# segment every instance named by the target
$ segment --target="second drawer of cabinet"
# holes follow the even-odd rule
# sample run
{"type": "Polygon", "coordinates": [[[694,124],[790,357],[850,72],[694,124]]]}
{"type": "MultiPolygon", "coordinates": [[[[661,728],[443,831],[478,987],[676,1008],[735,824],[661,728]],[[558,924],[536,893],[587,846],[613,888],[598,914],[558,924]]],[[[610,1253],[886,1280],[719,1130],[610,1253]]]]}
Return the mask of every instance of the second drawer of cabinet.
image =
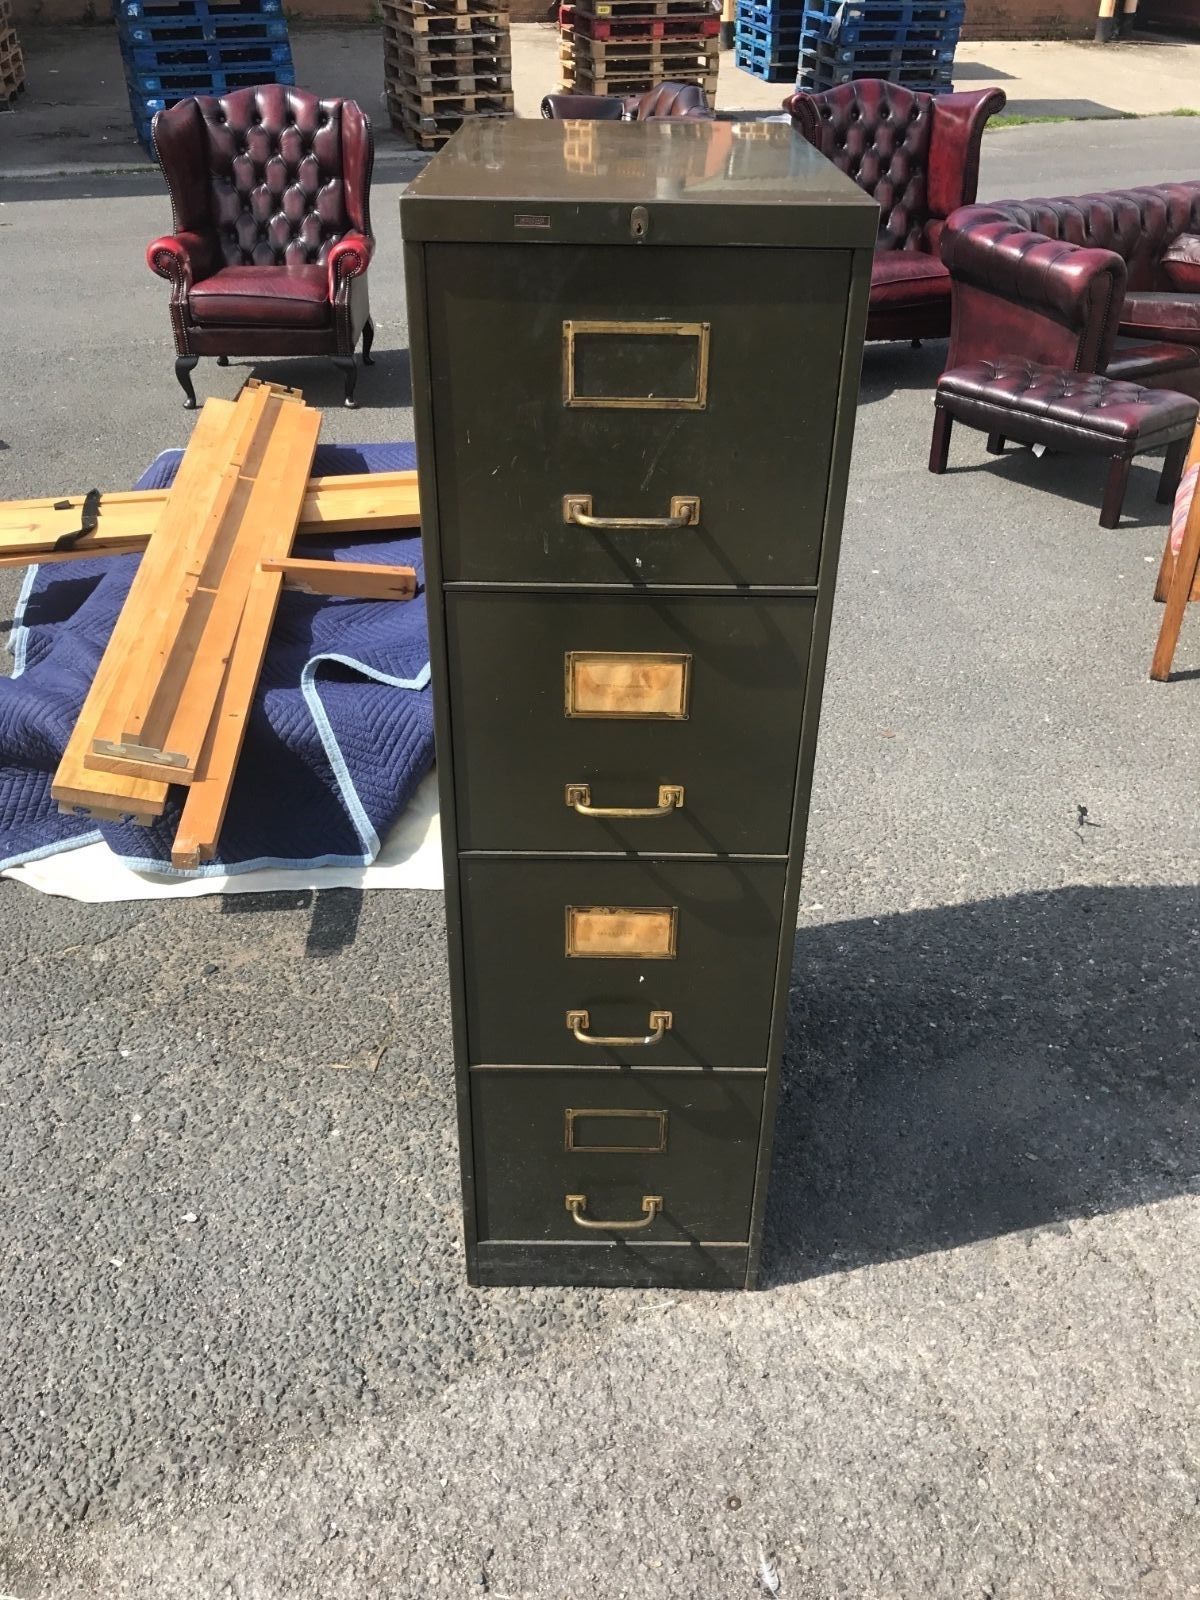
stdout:
{"type": "Polygon", "coordinates": [[[615,1061],[647,1066],[762,1067],[766,1062],[780,933],[785,863],[462,859],[460,885],[468,1047],[471,1064],[594,1065],[615,1061]]]}
{"type": "Polygon", "coordinates": [[[787,853],[814,606],[807,598],[507,595],[455,591],[446,600],[458,837],[461,850],[501,850],[769,854],[787,853]]]}

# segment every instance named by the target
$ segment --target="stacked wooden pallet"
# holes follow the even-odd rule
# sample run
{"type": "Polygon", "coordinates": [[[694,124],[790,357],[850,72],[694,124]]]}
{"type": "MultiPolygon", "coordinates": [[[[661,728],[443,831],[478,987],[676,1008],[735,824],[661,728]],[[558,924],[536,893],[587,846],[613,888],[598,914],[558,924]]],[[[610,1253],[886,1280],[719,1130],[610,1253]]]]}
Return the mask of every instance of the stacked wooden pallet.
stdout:
{"type": "Polygon", "coordinates": [[[697,84],[710,98],[715,97],[718,71],[720,18],[709,0],[578,0],[568,17],[560,16],[562,82],[565,90],[582,93],[616,95],[637,93],[665,81],[697,84]]]}
{"type": "Polygon", "coordinates": [[[215,853],[281,590],[288,583],[315,593],[406,600],[417,592],[414,569],[295,559],[291,548],[297,533],[415,525],[419,520],[414,473],[354,480],[309,479],[321,418],[296,391],[251,381],[236,401],[207,401],[170,490],[60,502],[14,502],[0,506],[0,560],[8,564],[136,548],[145,552],[53,780],[52,794],[63,811],[149,824],[164,813],[171,785],[186,788],[171,857],[174,866],[193,869],[215,853]]]}
{"type": "Polygon", "coordinates": [[[467,117],[505,117],[514,115],[509,0],[382,0],[386,94],[392,125],[422,149],[438,149],[467,117]]]}
{"type": "Polygon", "coordinates": [[[18,36],[12,24],[11,0],[0,0],[0,105],[9,105],[25,88],[25,73],[22,50],[18,36]]]}

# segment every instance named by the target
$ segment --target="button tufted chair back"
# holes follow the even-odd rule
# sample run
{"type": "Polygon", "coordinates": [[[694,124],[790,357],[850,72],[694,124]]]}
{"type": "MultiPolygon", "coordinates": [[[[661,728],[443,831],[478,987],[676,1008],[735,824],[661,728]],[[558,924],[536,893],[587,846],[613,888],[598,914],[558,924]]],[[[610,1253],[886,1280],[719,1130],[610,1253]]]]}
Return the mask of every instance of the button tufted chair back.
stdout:
{"type": "Polygon", "coordinates": [[[369,123],[355,102],[324,98],[293,87],[271,84],[234,91],[222,97],[199,96],[178,102],[154,120],[155,149],[171,194],[176,232],[197,233],[207,244],[212,267],[323,265],[333,244],[352,229],[370,236],[368,201],[372,152],[369,123]]]}
{"type": "Polygon", "coordinates": [[[986,119],[1005,105],[1004,92],[995,89],[936,97],[878,79],[860,79],[821,93],[796,92],[784,104],[802,135],[880,204],[879,249],[935,252],[945,218],[958,206],[973,201],[978,187],[979,149],[986,119]]]}
{"type": "Polygon", "coordinates": [[[816,110],[815,138],[804,129],[809,141],[879,203],[881,209],[879,246],[883,248],[922,248],[929,215],[927,183],[933,96],[878,80],[859,80],[830,91],[805,97],[816,110]]]}

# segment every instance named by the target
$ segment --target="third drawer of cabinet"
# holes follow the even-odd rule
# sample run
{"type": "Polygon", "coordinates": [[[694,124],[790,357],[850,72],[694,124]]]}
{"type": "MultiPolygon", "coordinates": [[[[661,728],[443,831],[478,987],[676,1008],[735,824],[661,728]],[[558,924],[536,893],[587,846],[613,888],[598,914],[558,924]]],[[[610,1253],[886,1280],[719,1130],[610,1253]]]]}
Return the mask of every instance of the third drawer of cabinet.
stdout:
{"type": "Polygon", "coordinates": [[[691,1066],[760,1068],[766,1063],[780,934],[785,862],[539,860],[462,858],[460,880],[468,1049],[472,1064],[691,1066]]]}
{"type": "Polygon", "coordinates": [[[512,595],[460,592],[446,596],[458,836],[460,849],[783,855],[787,851],[814,607],[808,598],[512,595]]]}

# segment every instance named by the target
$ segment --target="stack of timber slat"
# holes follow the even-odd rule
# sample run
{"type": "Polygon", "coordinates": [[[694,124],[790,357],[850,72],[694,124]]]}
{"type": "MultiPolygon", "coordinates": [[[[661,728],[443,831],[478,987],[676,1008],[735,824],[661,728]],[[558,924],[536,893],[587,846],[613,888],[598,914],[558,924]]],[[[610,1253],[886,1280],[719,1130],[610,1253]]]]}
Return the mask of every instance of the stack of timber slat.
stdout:
{"type": "Polygon", "coordinates": [[[715,98],[719,63],[720,18],[709,0],[578,0],[572,9],[570,40],[560,49],[563,88],[569,92],[608,95],[636,94],[665,81],[696,84],[711,98],[715,98]]]}
{"type": "Polygon", "coordinates": [[[414,525],[419,519],[414,473],[350,480],[309,478],[321,419],[297,391],[251,380],[236,401],[207,401],[170,490],[103,497],[0,504],[0,564],[143,549],[138,569],[54,777],[51,792],[62,810],[103,819],[127,818],[147,826],[163,814],[172,785],[186,789],[170,859],[179,868],[193,868],[214,856],[281,590],[287,584],[318,594],[385,600],[411,599],[417,590],[413,568],[295,559],[290,552],[296,534],[414,525]]]}
{"type": "Polygon", "coordinates": [[[514,110],[509,0],[382,0],[386,96],[392,125],[421,149],[438,149],[468,117],[512,117],[514,110]]]}
{"type": "Polygon", "coordinates": [[[233,89],[275,82],[290,85],[296,83],[288,27],[282,11],[282,0],[114,0],[114,11],[135,132],[145,148],[152,150],[150,132],[154,113],[192,95],[223,95],[233,89]]]}
{"type": "Polygon", "coordinates": [[[25,73],[22,49],[17,33],[12,24],[10,0],[0,0],[0,105],[8,107],[25,88],[25,73]]]}

